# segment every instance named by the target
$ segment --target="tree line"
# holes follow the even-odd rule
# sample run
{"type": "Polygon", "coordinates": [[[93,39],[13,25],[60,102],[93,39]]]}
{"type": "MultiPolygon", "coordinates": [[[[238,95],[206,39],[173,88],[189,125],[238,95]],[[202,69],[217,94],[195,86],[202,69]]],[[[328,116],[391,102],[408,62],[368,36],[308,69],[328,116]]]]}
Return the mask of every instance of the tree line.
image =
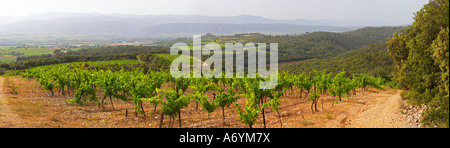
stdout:
{"type": "Polygon", "coordinates": [[[395,33],[386,43],[390,54],[395,62],[395,66],[393,74],[395,80],[401,88],[405,90],[401,93],[402,97],[415,105],[426,105],[427,107],[422,120],[423,124],[430,126],[443,127],[449,127],[449,0],[431,0],[421,10],[415,13],[414,22],[400,33],[395,33]]]}

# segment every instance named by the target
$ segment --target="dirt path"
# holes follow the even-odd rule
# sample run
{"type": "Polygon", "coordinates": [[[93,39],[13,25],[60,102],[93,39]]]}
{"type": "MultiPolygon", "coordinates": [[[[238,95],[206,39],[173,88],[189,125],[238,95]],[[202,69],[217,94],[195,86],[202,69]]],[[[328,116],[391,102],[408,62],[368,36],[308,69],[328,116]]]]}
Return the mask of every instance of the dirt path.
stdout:
{"type": "Polygon", "coordinates": [[[13,113],[10,108],[7,104],[6,99],[7,99],[4,81],[4,77],[0,77],[0,128],[15,128],[26,127],[18,115],[13,113]]]}
{"type": "Polygon", "coordinates": [[[356,97],[348,102],[336,105],[334,108],[335,111],[340,112],[335,119],[327,123],[329,127],[360,128],[414,128],[418,127],[407,121],[405,116],[402,115],[400,107],[402,102],[399,90],[390,90],[388,91],[366,92],[366,93],[356,97]]]}

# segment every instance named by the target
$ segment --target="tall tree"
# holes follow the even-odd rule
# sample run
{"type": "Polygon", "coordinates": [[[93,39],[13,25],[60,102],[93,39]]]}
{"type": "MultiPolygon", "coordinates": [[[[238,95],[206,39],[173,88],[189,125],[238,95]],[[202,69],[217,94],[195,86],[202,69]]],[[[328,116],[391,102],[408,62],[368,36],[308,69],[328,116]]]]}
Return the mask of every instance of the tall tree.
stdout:
{"type": "Polygon", "coordinates": [[[402,94],[403,99],[408,99],[416,104],[426,104],[428,107],[422,122],[427,125],[434,125],[448,127],[449,123],[448,68],[448,46],[449,10],[449,0],[431,0],[421,10],[415,13],[414,23],[406,28],[403,33],[396,34],[387,41],[388,49],[396,64],[396,68],[394,72],[395,79],[401,87],[405,90],[402,94]]]}

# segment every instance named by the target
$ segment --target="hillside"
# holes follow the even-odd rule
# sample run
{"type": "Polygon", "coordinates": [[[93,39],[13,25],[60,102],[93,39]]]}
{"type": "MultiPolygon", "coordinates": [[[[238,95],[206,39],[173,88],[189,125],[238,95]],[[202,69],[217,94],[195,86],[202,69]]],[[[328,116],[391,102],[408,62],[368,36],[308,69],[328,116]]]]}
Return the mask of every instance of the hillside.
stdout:
{"type": "MultiPolygon", "coordinates": [[[[391,60],[387,60],[387,54],[384,49],[384,46],[374,46],[367,49],[353,50],[384,41],[394,33],[402,31],[402,27],[368,27],[353,31],[341,33],[323,32],[315,32],[298,35],[289,35],[279,36],[265,35],[257,33],[243,34],[238,34],[231,36],[223,36],[207,35],[202,37],[202,43],[216,42],[223,47],[225,43],[234,43],[239,42],[244,43],[278,43],[279,47],[279,63],[305,61],[310,65],[318,68],[315,69],[326,69],[330,68],[334,72],[344,69],[357,72],[367,72],[370,74],[380,75],[386,78],[390,79],[389,73],[393,69],[389,66],[392,65],[391,60]],[[355,56],[352,58],[358,62],[342,61],[343,57],[349,56],[355,56]],[[342,62],[353,65],[331,65],[342,62]],[[363,59],[361,55],[367,55],[366,57],[377,56],[372,59],[371,58],[363,59]],[[370,60],[380,61],[380,57],[384,63],[374,63],[370,60]],[[340,56],[340,55],[348,52],[350,53],[340,56]],[[324,60],[331,60],[334,62],[329,62],[324,60]],[[366,54],[377,54],[375,55],[368,55],[366,54]],[[325,59],[319,61],[316,59],[325,59]],[[364,65],[368,67],[360,67],[364,65]]],[[[0,74],[6,70],[23,69],[43,65],[72,62],[91,61],[100,59],[105,60],[136,59],[137,55],[150,51],[157,51],[157,53],[168,53],[170,46],[177,42],[185,42],[192,47],[192,39],[184,38],[180,38],[175,40],[157,43],[150,46],[118,46],[96,47],[80,49],[73,51],[61,53],[57,55],[50,55],[51,58],[40,56],[28,56],[20,58],[23,60],[15,63],[0,65],[0,74]]],[[[312,68],[303,66],[303,62],[298,64],[288,65],[282,65],[281,70],[295,72],[312,71],[312,68]]],[[[143,54],[140,58],[154,59],[149,57],[149,54],[143,54]]],[[[208,57],[204,55],[204,59],[208,57]]],[[[53,51],[48,52],[53,53],[53,51]]]]}
{"type": "MultiPolygon", "coordinates": [[[[393,33],[401,32],[404,27],[367,27],[353,31],[340,33],[326,32],[315,32],[298,35],[285,35],[281,36],[265,35],[257,33],[245,34],[239,34],[232,36],[216,36],[212,35],[206,36],[202,36],[202,44],[213,42],[220,44],[224,48],[224,43],[234,43],[239,42],[244,44],[249,43],[278,43],[279,57],[279,62],[288,62],[335,57],[348,51],[385,41],[387,38],[392,37],[393,33]]],[[[193,39],[181,38],[173,41],[157,43],[163,45],[172,45],[177,42],[184,42],[191,46],[192,46],[193,39]]]]}
{"type": "Polygon", "coordinates": [[[213,33],[219,35],[231,35],[245,33],[250,33],[259,32],[265,34],[277,35],[290,34],[303,34],[307,32],[318,31],[332,31],[339,32],[352,30],[357,27],[341,27],[319,26],[309,26],[303,25],[283,24],[235,24],[227,23],[223,24],[215,23],[171,23],[169,24],[165,24],[159,25],[141,30],[139,34],[141,36],[151,35],[166,36],[171,36],[175,35],[184,36],[190,36],[194,34],[202,34],[213,33]]]}
{"type": "Polygon", "coordinates": [[[313,21],[301,19],[295,20],[280,20],[270,19],[258,16],[244,15],[224,17],[212,16],[184,15],[138,15],[116,14],[95,14],[71,13],[69,14],[50,13],[46,14],[35,15],[24,18],[6,19],[0,26],[0,35],[7,36],[13,34],[27,34],[32,33],[36,35],[61,34],[83,35],[112,36],[129,37],[127,36],[138,37],[155,37],[162,36],[167,37],[190,36],[194,34],[207,33],[228,34],[254,32],[264,32],[270,34],[297,34],[315,31],[347,31],[356,29],[369,24],[359,23],[351,24],[344,26],[333,27],[335,24],[322,21],[313,21]]]}
{"type": "Polygon", "coordinates": [[[304,72],[308,73],[312,73],[314,69],[324,70],[328,72],[337,73],[343,70],[348,71],[352,73],[365,73],[370,75],[379,76],[389,80],[392,78],[391,73],[394,67],[394,62],[387,51],[385,43],[381,43],[377,44],[373,44],[367,47],[356,49],[345,53],[335,57],[320,59],[315,59],[297,62],[295,63],[281,64],[279,68],[282,71],[287,71],[293,73],[300,73],[304,72]]]}

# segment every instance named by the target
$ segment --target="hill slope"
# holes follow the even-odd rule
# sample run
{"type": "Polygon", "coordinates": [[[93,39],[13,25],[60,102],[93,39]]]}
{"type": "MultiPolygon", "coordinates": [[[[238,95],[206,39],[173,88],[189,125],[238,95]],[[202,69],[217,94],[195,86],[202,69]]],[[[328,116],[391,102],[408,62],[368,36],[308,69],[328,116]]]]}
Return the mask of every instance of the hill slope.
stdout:
{"type": "Polygon", "coordinates": [[[394,65],[393,59],[389,55],[387,51],[385,43],[379,43],[362,48],[350,51],[335,57],[321,59],[317,59],[302,61],[296,63],[280,65],[280,71],[288,71],[294,73],[311,72],[315,69],[324,70],[328,72],[337,73],[343,70],[348,71],[352,73],[365,73],[376,76],[380,76],[386,79],[390,80],[392,76],[389,74],[392,72],[394,65]]]}
{"type": "MultiPolygon", "coordinates": [[[[202,36],[202,43],[204,44],[212,42],[219,43],[223,48],[225,43],[234,43],[239,42],[244,44],[249,43],[278,43],[279,57],[279,62],[288,62],[335,57],[343,53],[359,48],[385,41],[394,33],[402,31],[403,27],[369,27],[342,33],[324,32],[315,32],[299,35],[290,35],[278,36],[258,34],[239,34],[232,36],[202,36]]],[[[181,38],[181,39],[160,43],[167,45],[172,45],[178,42],[183,42],[192,46],[192,39],[181,38]]]]}
{"type": "Polygon", "coordinates": [[[87,34],[114,34],[129,35],[133,36],[142,35],[149,35],[153,36],[160,35],[175,37],[183,33],[189,33],[190,36],[193,33],[204,33],[227,34],[254,32],[262,32],[274,34],[296,34],[317,31],[334,31],[336,32],[353,30],[361,27],[359,26],[381,26],[394,25],[386,22],[354,22],[344,23],[340,21],[324,20],[318,21],[301,19],[293,20],[270,19],[259,16],[244,15],[223,17],[215,16],[185,15],[140,15],[118,14],[73,13],[46,13],[20,18],[1,18],[0,27],[0,34],[21,33],[32,33],[36,34],[43,33],[64,33],[87,34]]]}

